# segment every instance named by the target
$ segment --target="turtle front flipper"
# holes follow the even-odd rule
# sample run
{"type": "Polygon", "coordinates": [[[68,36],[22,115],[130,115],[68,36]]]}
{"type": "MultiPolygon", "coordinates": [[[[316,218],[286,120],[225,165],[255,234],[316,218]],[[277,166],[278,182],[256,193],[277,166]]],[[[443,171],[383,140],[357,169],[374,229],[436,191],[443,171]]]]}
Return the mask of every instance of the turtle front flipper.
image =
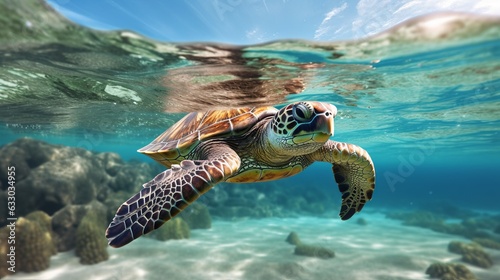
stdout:
{"type": "Polygon", "coordinates": [[[114,247],[124,246],[140,236],[160,227],[164,223],[176,215],[216,184],[226,179],[238,170],[240,165],[240,158],[233,150],[226,146],[221,146],[205,151],[207,160],[184,160],[178,165],[172,165],[171,169],[162,172],[149,182],[143,185],[142,189],[119,207],[115,216],[106,231],[106,237],[110,245],[114,247]]]}
{"type": "Polygon", "coordinates": [[[375,185],[375,172],[374,165],[368,153],[362,148],[352,144],[336,142],[330,140],[325,143],[323,147],[311,155],[314,160],[325,161],[333,164],[332,170],[342,196],[342,205],[339,214],[342,220],[347,220],[352,217],[355,213],[361,211],[366,202],[371,200],[375,185]]]}

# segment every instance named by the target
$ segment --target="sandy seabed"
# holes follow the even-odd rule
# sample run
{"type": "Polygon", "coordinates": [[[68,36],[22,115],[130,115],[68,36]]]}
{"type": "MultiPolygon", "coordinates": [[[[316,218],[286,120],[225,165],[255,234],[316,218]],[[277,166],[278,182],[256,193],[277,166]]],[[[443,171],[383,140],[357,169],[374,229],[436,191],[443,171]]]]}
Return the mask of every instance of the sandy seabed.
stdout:
{"type": "MultiPolygon", "coordinates": [[[[352,221],[344,222],[337,219],[318,218],[314,217],[252,219],[230,221],[214,220],[210,230],[192,230],[190,239],[161,242],[148,238],[141,238],[122,248],[116,249],[109,247],[110,260],[94,265],[81,265],[72,251],[58,254],[51,258],[51,269],[38,273],[18,273],[3,279],[59,279],[63,280],[140,279],[305,279],[360,279],[364,280],[429,279],[424,270],[433,262],[460,262],[461,256],[447,252],[448,243],[452,240],[468,242],[468,240],[452,235],[437,233],[426,229],[404,226],[398,221],[387,219],[381,213],[360,213],[352,221]],[[291,231],[297,232],[302,242],[325,247],[335,251],[336,257],[329,259],[323,259],[293,255],[294,247],[284,241],[291,231]],[[365,226],[359,225],[355,222],[360,216],[368,222],[365,226]]],[[[488,270],[466,265],[480,280],[500,279],[500,251],[485,249],[492,255],[495,265],[488,270]]]]}

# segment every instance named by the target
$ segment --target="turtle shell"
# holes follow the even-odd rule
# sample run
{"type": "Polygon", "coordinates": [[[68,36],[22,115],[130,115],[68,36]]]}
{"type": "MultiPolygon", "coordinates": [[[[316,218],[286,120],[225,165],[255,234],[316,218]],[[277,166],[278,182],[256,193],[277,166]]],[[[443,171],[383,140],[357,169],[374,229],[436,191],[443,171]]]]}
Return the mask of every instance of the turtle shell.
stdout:
{"type": "Polygon", "coordinates": [[[200,142],[210,139],[218,138],[223,139],[227,137],[239,135],[246,132],[259,121],[269,116],[274,116],[278,110],[273,107],[257,107],[253,108],[242,108],[227,110],[215,110],[204,112],[194,112],[188,114],[146,146],[138,150],[138,152],[145,154],[169,168],[174,164],[178,163],[183,160],[188,153],[200,142]]]}

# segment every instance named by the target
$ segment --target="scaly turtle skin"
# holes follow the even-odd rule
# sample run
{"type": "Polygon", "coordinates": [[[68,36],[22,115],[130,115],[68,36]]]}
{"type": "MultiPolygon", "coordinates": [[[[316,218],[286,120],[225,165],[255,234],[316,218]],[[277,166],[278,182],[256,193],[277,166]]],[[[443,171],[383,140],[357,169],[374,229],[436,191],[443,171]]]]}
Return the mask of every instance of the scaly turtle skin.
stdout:
{"type": "Polygon", "coordinates": [[[366,202],[371,199],[374,189],[375,174],[373,162],[365,150],[355,145],[328,140],[334,131],[334,118],[337,112],[336,107],[328,103],[314,102],[296,102],[288,105],[279,110],[272,107],[246,108],[190,113],[150,143],[138,151],[151,157],[168,168],[150,181],[144,184],[142,189],[120,206],[105,233],[110,245],[114,247],[124,246],[140,236],[160,227],[163,223],[169,220],[218,183],[223,182],[241,183],[274,180],[291,176],[297,174],[316,161],[332,162],[334,176],[342,196],[341,219],[345,221],[361,210],[366,202]]]}

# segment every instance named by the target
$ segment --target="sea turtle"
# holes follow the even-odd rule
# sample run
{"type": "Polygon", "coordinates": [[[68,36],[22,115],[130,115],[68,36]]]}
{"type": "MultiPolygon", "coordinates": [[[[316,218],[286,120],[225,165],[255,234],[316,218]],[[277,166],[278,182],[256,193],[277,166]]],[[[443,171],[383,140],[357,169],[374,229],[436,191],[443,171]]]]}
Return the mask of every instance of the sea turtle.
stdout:
{"type": "Polygon", "coordinates": [[[316,161],[332,162],[334,176],[342,196],[341,219],[346,220],[362,209],[365,203],[373,197],[375,174],[373,162],[365,150],[352,144],[342,143],[329,140],[334,131],[334,118],[337,112],[336,107],[328,103],[299,101],[285,106],[279,110],[273,107],[244,108],[191,113],[187,115],[138,152],[146,154],[169,169],[159,174],[152,180],[144,184],[142,189],[119,207],[114,218],[107,229],[106,236],[111,246],[120,247],[157,228],[176,215],[219,182],[243,183],[273,180],[291,176],[297,174],[316,161]]]}

